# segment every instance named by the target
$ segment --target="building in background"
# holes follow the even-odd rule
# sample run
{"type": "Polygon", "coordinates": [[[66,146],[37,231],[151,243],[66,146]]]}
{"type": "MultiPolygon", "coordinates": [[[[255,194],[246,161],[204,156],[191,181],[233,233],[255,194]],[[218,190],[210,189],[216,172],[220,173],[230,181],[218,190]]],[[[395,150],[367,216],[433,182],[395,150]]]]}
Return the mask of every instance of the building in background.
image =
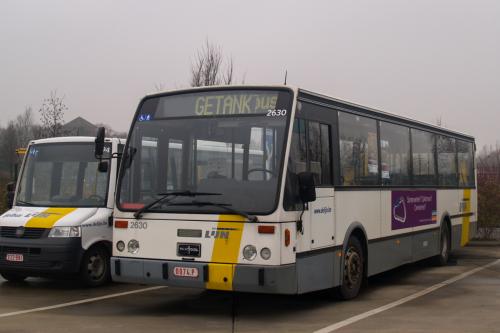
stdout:
{"type": "Polygon", "coordinates": [[[62,132],[64,136],[95,136],[97,131],[98,127],[85,119],[81,117],[78,117],[66,123],[62,127],[62,132]]]}

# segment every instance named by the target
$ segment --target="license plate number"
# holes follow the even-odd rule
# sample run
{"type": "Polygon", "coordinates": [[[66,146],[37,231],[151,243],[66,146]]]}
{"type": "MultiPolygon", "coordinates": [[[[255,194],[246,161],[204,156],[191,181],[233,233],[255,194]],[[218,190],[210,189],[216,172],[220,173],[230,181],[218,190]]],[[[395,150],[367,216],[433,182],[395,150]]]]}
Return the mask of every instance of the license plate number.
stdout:
{"type": "Polygon", "coordinates": [[[8,254],[6,255],[6,259],[7,261],[16,262],[22,262],[24,261],[24,257],[23,254],[8,254]]]}
{"type": "Polygon", "coordinates": [[[173,274],[178,277],[188,277],[195,278],[199,276],[198,268],[188,267],[174,267],[173,270],[173,274]]]}

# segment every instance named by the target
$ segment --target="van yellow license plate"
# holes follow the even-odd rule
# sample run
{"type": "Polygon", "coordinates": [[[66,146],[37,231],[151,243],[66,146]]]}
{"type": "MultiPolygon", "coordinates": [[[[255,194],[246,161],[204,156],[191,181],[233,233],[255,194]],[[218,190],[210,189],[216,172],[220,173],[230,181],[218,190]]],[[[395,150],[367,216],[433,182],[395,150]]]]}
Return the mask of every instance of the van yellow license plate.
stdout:
{"type": "Polygon", "coordinates": [[[6,259],[7,261],[16,262],[22,262],[24,261],[24,257],[23,254],[6,254],[6,259]]]}

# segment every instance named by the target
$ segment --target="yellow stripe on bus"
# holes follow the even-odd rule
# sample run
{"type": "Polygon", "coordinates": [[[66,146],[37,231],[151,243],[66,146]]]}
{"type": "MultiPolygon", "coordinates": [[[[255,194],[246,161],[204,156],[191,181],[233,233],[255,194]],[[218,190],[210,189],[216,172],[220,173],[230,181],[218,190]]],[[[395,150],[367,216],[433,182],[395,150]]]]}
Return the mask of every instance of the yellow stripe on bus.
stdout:
{"type": "Polygon", "coordinates": [[[462,225],[461,242],[461,246],[465,246],[469,241],[470,225],[470,216],[471,215],[467,214],[471,212],[471,190],[469,189],[464,189],[463,197],[464,205],[464,209],[462,213],[466,214],[462,219],[462,225]]]}
{"type": "Polygon", "coordinates": [[[208,280],[206,284],[206,289],[227,290],[233,290],[234,264],[238,263],[239,252],[244,225],[245,218],[235,215],[220,215],[217,227],[217,232],[227,232],[229,237],[218,237],[214,240],[214,244],[211,261],[208,266],[208,280]]]}
{"type": "Polygon", "coordinates": [[[25,227],[40,228],[52,228],[55,223],[65,216],[76,210],[76,208],[65,208],[53,207],[47,209],[28,220],[25,227]]]}

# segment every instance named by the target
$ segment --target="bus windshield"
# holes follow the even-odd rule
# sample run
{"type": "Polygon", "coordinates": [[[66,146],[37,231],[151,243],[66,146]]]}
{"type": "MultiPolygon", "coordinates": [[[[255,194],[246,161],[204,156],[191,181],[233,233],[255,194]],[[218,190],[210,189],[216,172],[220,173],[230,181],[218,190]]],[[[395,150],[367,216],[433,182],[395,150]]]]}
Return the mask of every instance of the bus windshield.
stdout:
{"type": "MultiPolygon", "coordinates": [[[[108,172],[98,172],[98,162],[94,155],[94,142],[59,142],[55,143],[34,144],[29,147],[20,180],[16,202],[17,206],[66,207],[94,207],[105,206],[108,188],[108,172]]],[[[104,150],[110,154],[111,144],[107,143],[104,150]]]]}
{"type": "Polygon", "coordinates": [[[289,116],[293,94],[288,90],[212,90],[202,92],[160,96],[154,96],[143,101],[133,124],[123,160],[124,166],[121,171],[117,202],[120,209],[133,211],[141,208],[169,192],[189,191],[188,193],[211,193],[215,195],[180,196],[151,207],[150,211],[188,213],[222,213],[221,204],[250,214],[269,214],[276,208],[289,116]]]}

